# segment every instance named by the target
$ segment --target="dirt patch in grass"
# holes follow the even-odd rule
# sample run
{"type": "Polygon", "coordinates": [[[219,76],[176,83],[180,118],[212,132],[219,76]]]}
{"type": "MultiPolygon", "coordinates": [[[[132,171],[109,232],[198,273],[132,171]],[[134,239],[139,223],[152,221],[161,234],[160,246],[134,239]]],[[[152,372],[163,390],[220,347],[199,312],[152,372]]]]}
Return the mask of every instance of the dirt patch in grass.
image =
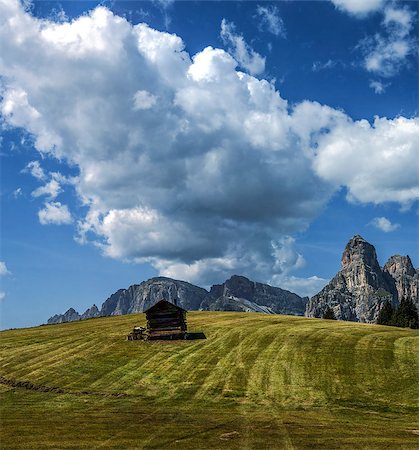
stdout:
{"type": "Polygon", "coordinates": [[[115,397],[119,398],[129,396],[125,393],[105,393],[89,391],[70,391],[59,387],[49,386],[37,384],[27,381],[22,381],[6,378],[0,375],[0,384],[1,384],[15,388],[20,388],[28,390],[42,392],[59,394],[80,395],[88,395],[110,397],[115,397]]]}

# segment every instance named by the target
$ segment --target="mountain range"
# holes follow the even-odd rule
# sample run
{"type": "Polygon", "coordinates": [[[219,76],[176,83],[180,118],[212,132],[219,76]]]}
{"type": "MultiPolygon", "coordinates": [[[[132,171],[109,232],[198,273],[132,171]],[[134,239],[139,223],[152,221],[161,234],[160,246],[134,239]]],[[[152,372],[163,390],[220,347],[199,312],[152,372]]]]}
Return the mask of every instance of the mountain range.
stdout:
{"type": "Polygon", "coordinates": [[[234,275],[221,285],[213,285],[209,291],[189,283],[164,277],[154,277],[137,285],[133,285],[126,289],[121,289],[112,294],[102,305],[100,310],[95,304],[81,315],[72,308],[63,314],[55,315],[48,320],[49,324],[66,322],[96,317],[118,315],[143,312],[155,303],[163,298],[189,310],[260,312],[272,314],[304,315],[306,305],[308,298],[303,298],[287,290],[252,281],[242,276],[234,275]]]}
{"type": "Polygon", "coordinates": [[[213,285],[209,291],[189,283],[165,277],[156,277],[125,289],[120,289],[104,301],[100,309],[94,305],[81,314],[71,308],[63,314],[54,315],[48,320],[48,324],[67,322],[97,317],[138,313],[142,312],[163,298],[189,310],[260,312],[270,314],[306,315],[308,317],[321,317],[328,307],[332,309],[337,319],[372,323],[376,323],[381,306],[388,300],[396,307],[403,299],[411,299],[419,309],[419,270],[414,268],[409,256],[393,255],[381,269],[378,262],[375,248],[360,236],[356,235],[348,243],[343,253],[341,269],[321,291],[310,299],[280,288],[252,281],[242,276],[234,275],[223,283],[213,285]]]}

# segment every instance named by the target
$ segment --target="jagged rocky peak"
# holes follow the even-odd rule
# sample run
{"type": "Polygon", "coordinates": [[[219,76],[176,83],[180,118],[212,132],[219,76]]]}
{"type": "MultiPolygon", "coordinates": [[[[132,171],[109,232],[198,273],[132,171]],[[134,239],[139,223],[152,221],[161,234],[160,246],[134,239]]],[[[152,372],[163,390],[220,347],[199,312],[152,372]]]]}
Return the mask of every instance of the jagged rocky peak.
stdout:
{"type": "Polygon", "coordinates": [[[364,322],[376,322],[380,310],[386,299],[397,304],[397,293],[394,279],[383,272],[378,262],[375,248],[360,236],[356,234],[347,244],[342,256],[342,268],[328,284],[317,294],[310,299],[306,308],[306,315],[310,317],[321,317],[329,306],[333,311],[337,319],[364,322]]]}
{"type": "Polygon", "coordinates": [[[416,271],[409,256],[393,255],[395,256],[391,256],[384,266],[383,270],[391,275],[395,278],[399,277],[401,275],[415,276],[416,271]]]}
{"type": "Polygon", "coordinates": [[[409,256],[393,255],[395,256],[390,257],[384,266],[383,271],[389,277],[394,280],[398,298],[399,301],[409,299],[413,301],[418,309],[419,311],[419,273],[418,269],[415,269],[409,256]]]}
{"type": "Polygon", "coordinates": [[[186,282],[164,277],[154,277],[137,285],[133,285],[126,289],[122,289],[113,294],[103,303],[100,314],[103,316],[117,315],[142,312],[161,299],[165,299],[186,309],[196,310],[199,309],[202,301],[210,294],[204,289],[186,282]]]}
{"type": "Polygon", "coordinates": [[[342,256],[342,271],[344,274],[348,288],[350,288],[365,285],[369,285],[376,288],[382,287],[383,283],[385,284],[382,272],[378,262],[376,252],[374,246],[369,243],[359,235],[355,235],[348,243],[346,246],[342,256]]]}
{"type": "Polygon", "coordinates": [[[213,285],[210,290],[210,293],[212,296],[217,298],[223,295],[226,296],[231,294],[237,297],[245,298],[252,301],[255,291],[256,283],[251,281],[246,277],[237,275],[233,275],[230,279],[226,280],[223,284],[213,285]]]}
{"type": "Polygon", "coordinates": [[[305,305],[308,299],[299,296],[289,291],[258,282],[254,282],[243,276],[233,275],[230,279],[226,280],[223,284],[213,285],[210,291],[210,297],[202,304],[201,308],[211,310],[257,312],[286,314],[297,315],[303,315],[305,310],[305,305]]]}
{"type": "Polygon", "coordinates": [[[70,308],[63,314],[62,314],[55,315],[49,319],[48,320],[47,324],[60,323],[69,322],[73,321],[77,321],[81,319],[81,317],[79,313],[72,308],[70,308]]]}
{"type": "Polygon", "coordinates": [[[86,319],[98,317],[100,316],[100,312],[97,306],[94,304],[93,306],[89,308],[81,315],[81,319],[86,319]]]}
{"type": "Polygon", "coordinates": [[[354,235],[348,242],[346,246],[342,255],[342,269],[349,265],[353,263],[357,263],[361,262],[365,263],[374,264],[377,258],[374,246],[367,242],[363,237],[359,235],[354,235]]]}

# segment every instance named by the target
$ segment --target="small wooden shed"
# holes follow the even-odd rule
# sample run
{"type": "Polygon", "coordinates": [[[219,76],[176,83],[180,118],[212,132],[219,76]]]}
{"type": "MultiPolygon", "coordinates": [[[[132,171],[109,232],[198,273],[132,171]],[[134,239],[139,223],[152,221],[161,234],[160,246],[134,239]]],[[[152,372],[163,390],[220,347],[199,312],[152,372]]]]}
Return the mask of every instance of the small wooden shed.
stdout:
{"type": "Polygon", "coordinates": [[[186,314],[186,310],[166,300],[161,300],[145,311],[147,322],[147,338],[151,340],[158,339],[185,339],[187,330],[186,314]]]}

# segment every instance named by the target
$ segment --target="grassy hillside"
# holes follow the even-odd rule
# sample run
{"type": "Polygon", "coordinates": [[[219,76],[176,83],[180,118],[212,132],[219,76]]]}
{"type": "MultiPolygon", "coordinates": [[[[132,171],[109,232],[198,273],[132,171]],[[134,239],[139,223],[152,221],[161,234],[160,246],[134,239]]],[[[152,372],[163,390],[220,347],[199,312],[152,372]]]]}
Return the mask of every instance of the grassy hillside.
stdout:
{"type": "Polygon", "coordinates": [[[207,340],[162,342],[125,341],[125,337],[134,325],[143,325],[145,320],[142,314],[96,319],[74,323],[0,332],[1,382],[1,448],[188,448],[192,449],[207,448],[349,448],[412,448],[418,444],[419,425],[415,421],[418,392],[419,334],[413,330],[306,318],[243,313],[192,312],[188,314],[189,331],[205,331],[207,340]]]}

